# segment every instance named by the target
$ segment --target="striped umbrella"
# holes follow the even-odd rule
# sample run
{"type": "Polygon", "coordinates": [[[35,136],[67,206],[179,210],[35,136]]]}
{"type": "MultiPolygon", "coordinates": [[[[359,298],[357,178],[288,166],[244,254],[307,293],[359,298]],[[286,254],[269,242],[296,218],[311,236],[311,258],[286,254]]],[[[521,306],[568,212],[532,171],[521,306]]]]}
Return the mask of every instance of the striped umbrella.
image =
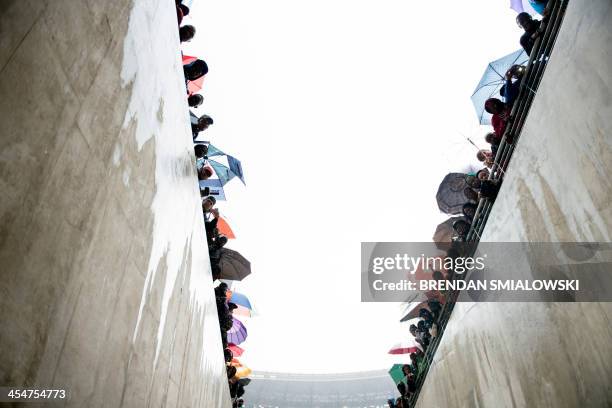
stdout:
{"type": "Polygon", "coordinates": [[[228,343],[233,343],[234,345],[238,345],[245,341],[248,335],[247,330],[243,323],[236,318],[233,318],[233,323],[232,327],[227,332],[227,339],[228,343]]]}
{"type": "Polygon", "coordinates": [[[420,350],[420,348],[413,343],[403,342],[401,342],[396,344],[389,350],[388,354],[395,354],[393,355],[402,354],[408,354],[416,352],[420,350]]]}

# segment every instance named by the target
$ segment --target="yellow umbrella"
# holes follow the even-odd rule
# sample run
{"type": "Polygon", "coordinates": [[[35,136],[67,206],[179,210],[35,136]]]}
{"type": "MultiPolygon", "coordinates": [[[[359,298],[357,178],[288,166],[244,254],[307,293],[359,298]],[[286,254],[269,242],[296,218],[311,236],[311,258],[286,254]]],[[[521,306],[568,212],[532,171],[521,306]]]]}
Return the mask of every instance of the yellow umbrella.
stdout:
{"type": "Polygon", "coordinates": [[[247,377],[252,371],[250,368],[242,366],[243,367],[238,368],[235,377],[240,379],[241,378],[247,377]]]}

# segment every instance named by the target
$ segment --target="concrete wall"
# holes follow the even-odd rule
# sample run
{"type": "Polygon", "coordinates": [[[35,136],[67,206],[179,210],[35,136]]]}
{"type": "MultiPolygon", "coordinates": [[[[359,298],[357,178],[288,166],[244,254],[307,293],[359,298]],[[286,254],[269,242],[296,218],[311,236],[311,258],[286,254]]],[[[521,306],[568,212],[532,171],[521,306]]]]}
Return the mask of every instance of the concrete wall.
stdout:
{"type": "MultiPolygon", "coordinates": [[[[612,3],[608,0],[571,0],[550,61],[484,234],[483,241],[497,242],[518,241],[552,242],[565,241],[612,241],[612,3]]],[[[419,399],[419,407],[611,407],[612,401],[612,303],[545,304],[541,303],[462,303],[454,311],[419,399]]]]}
{"type": "Polygon", "coordinates": [[[3,0],[0,5],[0,115],[2,119],[0,163],[0,385],[66,388],[72,396],[64,405],[74,407],[229,406],[229,399],[201,215],[182,74],[173,0],[3,0]]]}

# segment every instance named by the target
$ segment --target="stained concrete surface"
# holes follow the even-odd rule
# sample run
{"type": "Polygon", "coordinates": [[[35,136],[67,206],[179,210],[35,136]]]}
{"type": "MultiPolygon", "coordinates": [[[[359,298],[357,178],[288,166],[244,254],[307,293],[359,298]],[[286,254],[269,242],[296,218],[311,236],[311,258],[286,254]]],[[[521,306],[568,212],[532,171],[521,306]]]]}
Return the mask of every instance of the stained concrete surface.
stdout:
{"type": "MultiPolygon", "coordinates": [[[[482,238],[489,242],[610,242],[612,231],[612,64],[612,3],[608,0],[570,0],[566,15],[547,69],[482,238]]],[[[460,303],[454,311],[422,390],[416,407],[612,407],[612,303],[460,303]]]]}
{"type": "Polygon", "coordinates": [[[0,164],[0,386],[67,388],[71,399],[60,403],[35,404],[76,407],[217,407],[230,406],[197,186],[182,75],[174,2],[170,0],[3,0],[0,5],[0,115],[2,119],[0,164]]]}

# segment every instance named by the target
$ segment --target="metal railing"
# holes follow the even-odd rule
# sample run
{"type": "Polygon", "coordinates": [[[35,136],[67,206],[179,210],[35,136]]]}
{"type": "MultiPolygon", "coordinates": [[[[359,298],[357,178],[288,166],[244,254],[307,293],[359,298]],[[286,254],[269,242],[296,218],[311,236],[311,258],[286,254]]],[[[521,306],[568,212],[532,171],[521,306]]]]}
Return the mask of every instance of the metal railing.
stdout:
{"type": "MultiPolygon", "coordinates": [[[[501,181],[520,137],[522,129],[553,49],[569,0],[550,0],[548,17],[539,27],[540,34],[535,43],[521,82],[519,94],[513,106],[508,123],[494,161],[489,179],[501,181]]],[[[425,353],[423,362],[425,367],[416,380],[416,390],[408,400],[408,407],[415,407],[423,384],[434,359],[435,353],[440,342],[459,295],[459,291],[451,291],[437,321],[438,330],[437,335],[430,343],[425,353]]],[[[474,216],[470,230],[467,235],[466,241],[476,244],[469,247],[471,253],[462,255],[471,256],[475,251],[493,206],[493,200],[481,198],[474,216]]],[[[451,279],[462,279],[464,275],[455,275],[451,279]]]]}

